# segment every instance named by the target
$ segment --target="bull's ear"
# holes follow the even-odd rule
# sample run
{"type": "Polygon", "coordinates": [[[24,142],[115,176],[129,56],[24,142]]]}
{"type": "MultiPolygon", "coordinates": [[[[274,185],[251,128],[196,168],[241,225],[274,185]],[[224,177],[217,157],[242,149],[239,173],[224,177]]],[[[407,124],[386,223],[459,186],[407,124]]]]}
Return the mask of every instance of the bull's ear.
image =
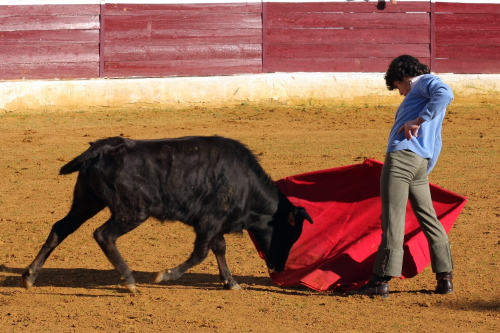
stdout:
{"type": "Polygon", "coordinates": [[[292,226],[295,227],[295,223],[296,224],[294,215],[291,211],[288,219],[288,223],[292,226]]]}
{"type": "Polygon", "coordinates": [[[308,213],[305,209],[301,207],[297,207],[294,212],[294,216],[295,220],[302,220],[300,221],[306,220],[310,223],[313,224],[314,222],[310,215],[308,213]]]}

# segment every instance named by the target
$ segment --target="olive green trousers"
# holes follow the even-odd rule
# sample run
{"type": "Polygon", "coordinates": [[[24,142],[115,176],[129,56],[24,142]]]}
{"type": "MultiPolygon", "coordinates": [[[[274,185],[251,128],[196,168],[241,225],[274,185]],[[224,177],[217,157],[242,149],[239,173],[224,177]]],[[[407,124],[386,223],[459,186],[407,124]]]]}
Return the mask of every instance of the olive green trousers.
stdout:
{"type": "Polygon", "coordinates": [[[443,226],[437,217],[432,201],[427,170],[428,161],[410,150],[402,150],[388,153],[381,174],[381,195],[383,208],[382,217],[382,227],[383,231],[381,244],[378,250],[373,270],[374,273],[380,276],[401,276],[404,252],[403,248],[406,223],[406,210],[409,198],[414,212],[429,243],[433,273],[439,273],[453,271],[452,257],[449,239],[443,226]]]}

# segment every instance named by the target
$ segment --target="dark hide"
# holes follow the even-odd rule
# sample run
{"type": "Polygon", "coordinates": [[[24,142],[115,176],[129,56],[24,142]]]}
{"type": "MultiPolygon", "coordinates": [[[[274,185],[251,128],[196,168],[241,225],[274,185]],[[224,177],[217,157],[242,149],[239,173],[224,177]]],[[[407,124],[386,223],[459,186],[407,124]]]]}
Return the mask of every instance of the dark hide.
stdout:
{"type": "Polygon", "coordinates": [[[282,193],[260,165],[251,151],[238,141],[215,136],[154,140],[133,140],[117,137],[95,141],[89,149],[61,168],[60,174],[68,174],[79,171],[71,209],[66,217],[54,224],[49,236],[39,253],[22,277],[24,285],[28,288],[32,285],[46,260],[54,249],[70,234],[76,230],[86,221],[106,207],[111,210],[111,218],[94,232],[94,237],[108,258],[121,275],[128,289],[135,292],[135,282],[131,270],[117,250],[116,241],[119,237],[136,228],[151,216],[163,221],[180,221],[193,227],[196,234],[193,252],[187,261],[172,269],[158,273],[155,282],[174,280],[183,275],[187,270],[203,261],[207,256],[210,249],[215,253],[219,267],[221,281],[227,289],[239,289],[230,272],[225,258],[226,246],[223,234],[240,233],[247,229],[253,233],[265,255],[270,270],[283,271],[291,249],[301,234],[305,219],[312,223],[312,219],[303,208],[294,206],[282,193]]]}

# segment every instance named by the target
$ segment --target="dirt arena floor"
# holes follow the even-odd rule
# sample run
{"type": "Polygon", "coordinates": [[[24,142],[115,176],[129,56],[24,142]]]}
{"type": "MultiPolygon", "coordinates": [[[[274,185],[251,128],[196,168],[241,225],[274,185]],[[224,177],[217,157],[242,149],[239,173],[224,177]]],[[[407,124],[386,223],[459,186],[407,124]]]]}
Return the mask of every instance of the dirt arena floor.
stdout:
{"type": "Polygon", "coordinates": [[[290,175],[362,162],[366,158],[384,159],[386,141],[397,105],[381,103],[320,106],[268,106],[245,104],[239,106],[211,108],[201,106],[182,108],[131,107],[119,109],[103,108],[70,112],[2,113],[0,120],[0,331],[12,332],[303,332],[500,332],[500,146],[497,139],[500,128],[500,102],[462,102],[458,99],[450,107],[444,127],[444,150],[438,165],[431,175],[431,182],[470,198],[450,235],[455,259],[455,293],[451,295],[436,295],[431,292],[435,285],[434,275],[429,268],[415,278],[391,282],[392,295],[387,299],[314,292],[303,287],[282,288],[273,284],[267,274],[267,270],[246,233],[227,236],[229,265],[243,290],[229,291],[221,289],[214,255],[175,282],[156,284],[150,282],[158,271],[175,266],[186,259],[192,249],[194,232],[180,223],[163,224],[150,220],[118,241],[119,248],[134,271],[140,293],[130,295],[120,283],[119,277],[93,239],[92,232],[108,219],[109,211],[104,211],[86,223],[53,252],[31,290],[21,288],[20,275],[31,262],[45,240],[53,223],[65,216],[71,203],[76,174],[60,177],[57,172],[63,164],[88,148],[88,142],[111,136],[121,136],[138,139],[174,137],[190,135],[220,135],[242,140],[257,154],[268,173],[275,179],[290,175]]]}

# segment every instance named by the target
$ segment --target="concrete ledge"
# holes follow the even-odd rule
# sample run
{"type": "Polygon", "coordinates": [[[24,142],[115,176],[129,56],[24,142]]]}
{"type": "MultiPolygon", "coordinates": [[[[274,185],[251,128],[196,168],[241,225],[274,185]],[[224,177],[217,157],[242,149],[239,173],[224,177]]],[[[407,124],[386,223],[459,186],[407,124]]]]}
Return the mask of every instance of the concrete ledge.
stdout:
{"type": "MultiPolygon", "coordinates": [[[[98,107],[150,106],[161,107],[183,107],[201,104],[210,106],[233,105],[244,103],[274,103],[290,105],[358,103],[400,103],[401,99],[397,92],[386,90],[383,73],[274,73],[266,74],[202,77],[141,78],[125,79],[106,79],[63,81],[10,81],[0,82],[0,110],[7,112],[29,112],[75,110],[98,107]]],[[[500,102],[500,74],[473,75],[445,74],[439,76],[454,89],[457,101],[477,101],[500,102]]]]}

